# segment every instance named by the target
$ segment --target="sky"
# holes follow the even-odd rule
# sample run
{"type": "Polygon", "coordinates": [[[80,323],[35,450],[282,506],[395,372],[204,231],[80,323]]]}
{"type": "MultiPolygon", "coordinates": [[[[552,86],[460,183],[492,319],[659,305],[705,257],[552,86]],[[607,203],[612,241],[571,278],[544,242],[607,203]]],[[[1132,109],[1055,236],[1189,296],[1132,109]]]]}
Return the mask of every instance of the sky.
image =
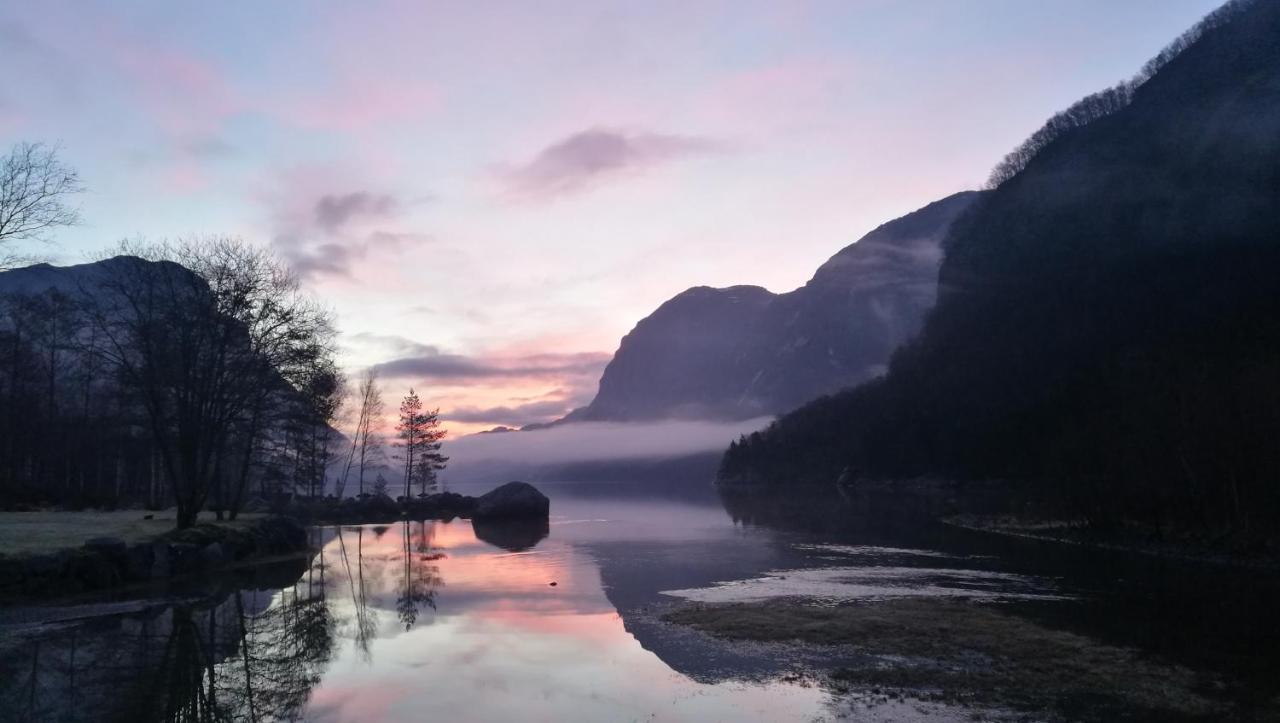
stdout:
{"type": "Polygon", "coordinates": [[[1219,3],[1215,0],[786,0],[461,2],[41,2],[0,4],[0,143],[53,142],[90,189],[79,200],[84,221],[38,251],[61,263],[76,263],[122,240],[228,235],[273,248],[335,313],[342,332],[340,358],[349,375],[378,364],[392,403],[411,385],[456,433],[549,420],[587,402],[621,337],[663,301],[690,286],[752,284],[783,292],[803,284],[825,259],[879,224],[957,191],[980,187],[993,165],[1053,113],[1136,72],[1148,58],[1219,3]]]}

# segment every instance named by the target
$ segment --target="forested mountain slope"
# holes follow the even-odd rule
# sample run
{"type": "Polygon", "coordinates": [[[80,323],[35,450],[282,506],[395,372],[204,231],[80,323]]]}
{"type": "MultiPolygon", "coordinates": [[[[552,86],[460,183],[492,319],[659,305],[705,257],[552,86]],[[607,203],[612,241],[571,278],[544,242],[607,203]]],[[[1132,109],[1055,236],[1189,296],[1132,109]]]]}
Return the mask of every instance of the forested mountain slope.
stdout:
{"type": "Polygon", "coordinates": [[[1018,479],[1043,504],[1097,523],[1140,520],[1159,531],[1170,525],[1247,534],[1280,517],[1280,265],[1280,3],[1270,0],[1231,2],[1173,45],[1131,83],[1091,97],[1055,119],[996,170],[995,187],[953,228],[940,274],[941,295],[919,338],[895,355],[888,377],[808,405],[729,449],[722,463],[722,482],[833,483],[837,478],[930,476],[1018,479]]]}

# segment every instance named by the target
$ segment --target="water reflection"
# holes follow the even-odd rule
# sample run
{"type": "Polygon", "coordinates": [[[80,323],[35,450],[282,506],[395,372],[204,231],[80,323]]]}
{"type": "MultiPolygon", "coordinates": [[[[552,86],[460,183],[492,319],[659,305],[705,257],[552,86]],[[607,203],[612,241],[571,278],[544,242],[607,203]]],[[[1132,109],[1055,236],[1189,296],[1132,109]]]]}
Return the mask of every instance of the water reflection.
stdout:
{"type": "MultiPolygon", "coordinates": [[[[380,535],[370,526],[326,530],[325,557],[330,560],[328,604],[339,624],[332,664],[312,693],[305,714],[308,720],[417,720],[423,716],[475,720],[517,719],[570,720],[804,719],[824,710],[826,692],[794,684],[724,680],[703,684],[675,672],[630,635],[601,583],[599,559],[592,552],[591,541],[657,534],[672,537],[669,520],[629,509],[624,521],[599,509],[562,504],[550,537],[548,525],[473,526],[466,521],[401,523],[380,535]]],[[[719,509],[708,507],[721,536],[734,534],[719,509]]]]}
{"type": "Polygon", "coordinates": [[[335,623],[326,600],[323,561],[318,561],[290,586],[276,591],[238,590],[215,599],[158,606],[141,614],[111,618],[98,618],[25,640],[8,640],[3,658],[3,683],[0,687],[0,710],[8,720],[39,721],[117,720],[122,721],[195,721],[286,720],[299,718],[332,653],[335,623]]]}
{"type": "MultiPolygon", "coordinates": [[[[45,617],[59,622],[37,626],[0,623],[0,721],[114,721],[419,720],[425,717],[473,720],[800,720],[839,714],[830,692],[780,675],[821,666],[819,660],[780,660],[774,652],[717,644],[660,620],[660,613],[680,601],[662,591],[681,591],[700,600],[735,588],[768,596],[778,591],[840,598],[954,595],[1004,598],[1002,610],[1147,650],[1157,641],[1176,659],[1203,664],[1190,653],[1242,659],[1236,628],[1259,634],[1271,613],[1260,608],[1243,621],[1219,614],[1212,626],[1191,619],[1209,614],[1193,591],[1170,587],[1160,600],[1140,599],[1113,581],[1122,577],[1148,596],[1162,587],[1138,576],[1138,567],[1082,552],[989,538],[930,525],[893,500],[772,498],[672,499],[575,495],[555,489],[552,523],[510,526],[431,521],[313,529],[316,555],[288,566],[254,570],[253,577],[206,579],[199,590],[173,589],[120,613],[109,605],[45,617]]],[[[1263,690],[1276,665],[1266,661],[1253,671],[1263,690]]],[[[1228,596],[1262,605],[1269,599],[1256,591],[1228,596]]]]}
{"type": "Polygon", "coordinates": [[[551,525],[472,525],[463,519],[314,529],[315,557],[297,562],[282,581],[206,580],[217,592],[171,590],[120,614],[107,602],[46,618],[64,620],[56,625],[0,626],[0,721],[116,721],[418,720],[425,716],[460,719],[633,720],[767,720],[811,718],[826,709],[828,693],[794,683],[749,680],[749,676],[706,674],[718,659],[705,655],[700,675],[684,676],[653,651],[671,645],[662,635],[633,636],[637,598],[602,581],[604,567],[612,574],[638,560],[644,567],[625,581],[652,598],[667,580],[710,581],[712,574],[701,568],[757,570],[754,554],[772,555],[763,539],[743,540],[718,505],[563,500],[551,525]]]}

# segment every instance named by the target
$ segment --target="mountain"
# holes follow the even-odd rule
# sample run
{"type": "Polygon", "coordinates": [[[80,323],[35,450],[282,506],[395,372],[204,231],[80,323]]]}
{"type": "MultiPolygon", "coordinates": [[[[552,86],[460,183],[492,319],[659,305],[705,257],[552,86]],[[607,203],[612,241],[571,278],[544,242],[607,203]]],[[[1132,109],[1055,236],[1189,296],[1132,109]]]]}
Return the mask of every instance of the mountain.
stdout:
{"type": "MultiPolygon", "coordinates": [[[[112,275],[122,273],[130,264],[138,261],[135,257],[117,256],[92,262],[67,266],[56,266],[46,263],[41,263],[0,272],[0,295],[20,294],[27,295],[40,294],[50,291],[55,291],[70,297],[89,296],[99,293],[101,284],[112,275]]],[[[148,262],[167,269],[178,278],[192,273],[180,265],[168,261],[148,262]]]]}
{"type": "Polygon", "coordinates": [[[1054,515],[1099,525],[1136,524],[1158,536],[1176,528],[1204,536],[1273,534],[1280,515],[1280,444],[1280,166],[1280,2],[1230,2],[1168,48],[1132,82],[1086,99],[1055,118],[997,169],[994,188],[953,229],[939,275],[942,293],[921,334],[895,356],[887,377],[807,405],[728,450],[719,475],[724,483],[830,483],[867,477],[1002,478],[1018,482],[1028,503],[1054,515]]]}
{"type": "Polygon", "coordinates": [[[269,269],[229,263],[262,258],[232,246],[208,246],[188,258],[237,273],[211,277],[227,284],[234,278],[236,295],[209,282],[210,277],[170,260],[156,261],[126,255],[63,268],[42,264],[0,272],[0,506],[35,503],[85,504],[166,503],[176,499],[179,488],[194,489],[192,468],[210,472],[197,491],[213,510],[241,501],[246,494],[323,485],[324,466],[347,441],[318,414],[334,396],[336,384],[325,354],[327,320],[284,284],[270,287],[269,269]],[[207,450],[211,461],[202,465],[190,460],[196,448],[207,450]],[[221,303],[233,297],[239,305],[221,303]]]}
{"type": "Polygon", "coordinates": [[[883,225],[829,259],[802,288],[779,295],[757,286],[694,287],[667,301],[626,335],[601,379],[598,393],[590,404],[570,414],[564,421],[631,421],[676,418],[744,419],[780,413],[818,396],[883,373],[892,350],[917,332],[924,315],[934,302],[941,243],[951,223],[980,196],[978,192],[958,193],[883,225]]]}

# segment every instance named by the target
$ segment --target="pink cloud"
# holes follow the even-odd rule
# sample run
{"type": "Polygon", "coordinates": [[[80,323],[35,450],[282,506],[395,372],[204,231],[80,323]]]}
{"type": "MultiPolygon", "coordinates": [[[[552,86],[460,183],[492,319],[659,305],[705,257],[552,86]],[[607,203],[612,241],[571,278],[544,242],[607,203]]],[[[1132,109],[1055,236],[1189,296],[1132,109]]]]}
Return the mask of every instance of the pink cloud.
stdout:
{"type": "Polygon", "coordinates": [[[106,26],[100,37],[102,47],[107,59],[117,65],[122,73],[133,80],[141,99],[147,106],[149,113],[167,133],[176,138],[215,133],[221,130],[225,122],[248,107],[246,100],[237,93],[226,76],[215,65],[184,50],[168,47],[153,40],[127,31],[117,25],[106,26]]]}

